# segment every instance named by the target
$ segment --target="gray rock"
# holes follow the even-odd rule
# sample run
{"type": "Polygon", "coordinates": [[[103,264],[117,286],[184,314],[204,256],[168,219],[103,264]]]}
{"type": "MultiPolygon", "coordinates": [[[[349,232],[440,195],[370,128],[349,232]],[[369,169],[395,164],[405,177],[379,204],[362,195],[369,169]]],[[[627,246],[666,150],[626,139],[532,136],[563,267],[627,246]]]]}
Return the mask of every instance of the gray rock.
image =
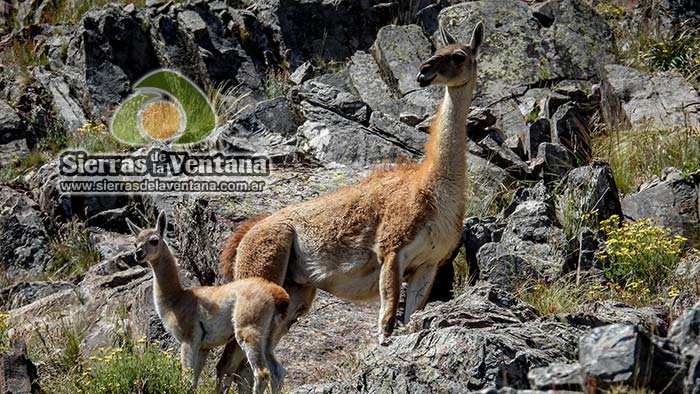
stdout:
{"type": "Polygon", "coordinates": [[[507,98],[522,94],[524,88],[540,82],[559,78],[570,79],[585,79],[595,76],[597,64],[610,62],[614,60],[611,30],[605,20],[582,0],[549,0],[552,23],[548,28],[542,28],[526,3],[515,0],[509,0],[504,2],[479,1],[462,3],[442,10],[439,17],[441,25],[446,26],[459,42],[467,42],[473,27],[479,19],[484,21],[486,33],[479,65],[479,75],[480,99],[489,105],[507,98]]]}
{"type": "Polygon", "coordinates": [[[27,139],[21,139],[10,142],[6,144],[0,144],[0,167],[5,168],[6,166],[10,166],[14,165],[14,161],[26,157],[30,152],[27,143],[27,139]]]}
{"type": "Polygon", "coordinates": [[[642,186],[640,191],[625,196],[622,200],[622,210],[626,217],[636,220],[644,218],[649,218],[658,225],[669,228],[676,233],[680,234],[689,239],[689,242],[694,244],[700,242],[698,229],[700,228],[700,214],[698,206],[700,175],[694,175],[686,179],[658,181],[642,186]]]}
{"type": "Polygon", "coordinates": [[[529,260],[515,253],[501,243],[493,242],[489,242],[480,247],[476,256],[478,279],[495,285],[505,290],[514,292],[520,286],[529,281],[540,277],[536,266],[529,260]]]}
{"type": "Polygon", "coordinates": [[[400,145],[413,152],[422,152],[425,144],[428,139],[428,135],[416,129],[387,116],[379,112],[375,111],[370,116],[369,128],[381,133],[385,133],[397,140],[400,145]]]}
{"type": "Polygon", "coordinates": [[[682,315],[674,320],[668,332],[668,339],[674,342],[680,349],[682,354],[686,355],[691,354],[693,355],[700,354],[700,304],[697,304],[692,307],[687,309],[682,315]]]}
{"type": "Polygon", "coordinates": [[[671,32],[681,28],[692,29],[696,29],[700,28],[700,8],[696,2],[692,0],[641,0],[635,10],[634,21],[639,24],[640,29],[647,29],[651,31],[671,32]]]}
{"type": "Polygon", "coordinates": [[[668,329],[667,317],[669,312],[659,307],[644,307],[636,308],[620,302],[612,301],[603,301],[594,303],[583,308],[583,312],[593,316],[604,325],[608,324],[621,323],[642,327],[648,331],[657,333],[664,336],[668,329]]]}
{"type": "Polygon", "coordinates": [[[468,152],[467,155],[467,168],[471,191],[471,196],[468,202],[468,214],[472,215],[483,216],[495,213],[493,209],[498,207],[500,200],[504,198],[504,192],[516,181],[506,170],[481,157],[468,152]]]}
{"type": "Polygon", "coordinates": [[[503,225],[493,217],[477,218],[479,217],[470,217],[465,219],[463,224],[462,243],[465,247],[466,257],[470,270],[470,275],[474,275],[475,278],[480,278],[479,267],[477,261],[477,254],[481,247],[489,243],[495,243],[500,241],[503,229],[503,225]]]}
{"type": "Polygon", "coordinates": [[[372,110],[398,117],[400,110],[399,105],[388,84],[382,78],[379,67],[372,56],[364,52],[357,52],[351,57],[349,68],[350,77],[353,85],[362,100],[369,105],[372,110]]]}
{"type": "Polygon", "coordinates": [[[0,391],[4,393],[21,394],[38,394],[44,391],[39,386],[39,379],[36,366],[28,357],[25,343],[19,339],[13,342],[12,348],[0,354],[0,371],[3,371],[0,375],[0,391]]]}
{"type": "Polygon", "coordinates": [[[84,112],[97,118],[109,112],[131,92],[130,84],[158,66],[148,34],[141,26],[146,23],[140,16],[134,16],[124,12],[121,7],[114,5],[99,9],[94,9],[85,14],[74,34],[74,39],[68,51],[67,65],[78,69],[81,81],[75,81],[75,88],[80,91],[86,91],[88,101],[83,108],[84,112]]]}
{"type": "Polygon", "coordinates": [[[5,144],[25,137],[21,119],[17,113],[8,103],[3,100],[0,100],[0,144],[5,144]]]}
{"type": "Polygon", "coordinates": [[[216,138],[213,142],[206,141],[200,145],[206,147],[213,143],[218,150],[230,153],[243,152],[266,155],[276,162],[285,161],[290,161],[297,155],[298,151],[296,147],[296,131],[299,124],[297,119],[287,98],[283,97],[278,97],[273,99],[262,101],[254,105],[253,109],[245,111],[232,122],[226,123],[214,131],[216,138]]]}
{"type": "Polygon", "coordinates": [[[554,363],[545,367],[533,368],[528,373],[528,378],[530,382],[530,387],[539,390],[555,390],[558,392],[561,390],[566,390],[579,391],[583,389],[584,383],[581,373],[581,366],[578,364],[570,364],[554,363]]]}
{"type": "Polygon", "coordinates": [[[547,142],[551,142],[551,129],[550,120],[541,118],[538,119],[530,125],[524,141],[523,143],[526,156],[530,160],[534,159],[537,157],[540,144],[547,142]]]}
{"type": "Polygon", "coordinates": [[[566,272],[567,260],[572,257],[568,252],[568,242],[562,230],[555,226],[554,214],[550,206],[544,202],[534,201],[526,201],[517,205],[514,211],[508,217],[508,221],[503,233],[501,240],[502,245],[513,254],[528,262],[536,271],[539,275],[548,278],[555,278],[566,272]]]}
{"type": "Polygon", "coordinates": [[[522,179],[527,177],[528,167],[515,152],[506,146],[505,141],[499,131],[495,130],[491,130],[486,136],[477,143],[481,149],[477,150],[473,149],[474,145],[470,143],[470,151],[475,154],[506,170],[509,174],[516,178],[522,179]]]}
{"type": "MultiPolygon", "coordinates": [[[[261,99],[263,95],[262,83],[253,60],[244,49],[239,38],[242,34],[232,34],[225,19],[234,17],[225,12],[219,12],[204,3],[178,5],[168,14],[158,14],[148,21],[149,33],[152,38],[153,50],[159,64],[163,66],[175,67],[201,86],[207,86],[213,83],[241,84],[250,90],[255,98],[261,99]]],[[[238,31],[247,31],[246,21],[239,21],[238,31]]],[[[248,32],[247,36],[256,42],[261,38],[248,32]]],[[[233,20],[231,28],[236,24],[233,20]]],[[[250,26],[254,33],[255,27],[250,26]]]]}
{"type": "Polygon", "coordinates": [[[184,199],[176,205],[172,215],[172,221],[175,232],[175,236],[180,254],[180,264],[182,268],[192,273],[201,285],[212,285],[220,282],[218,266],[218,258],[224,242],[230,233],[230,228],[217,217],[216,210],[209,206],[209,202],[202,198],[184,199]]]}
{"type": "Polygon", "coordinates": [[[395,25],[389,25],[381,28],[377,34],[376,40],[371,49],[383,75],[391,88],[401,96],[419,88],[415,77],[421,63],[430,57],[432,53],[431,45],[423,33],[420,27],[416,25],[399,26],[395,25]]]}
{"type": "Polygon", "coordinates": [[[7,274],[18,274],[24,271],[31,271],[40,272],[50,260],[49,238],[44,226],[37,204],[27,196],[4,186],[0,186],[0,247],[0,259],[3,268],[7,274]]]}
{"type": "Polygon", "coordinates": [[[48,73],[38,73],[37,78],[44,88],[50,93],[53,106],[56,114],[62,123],[64,130],[72,132],[85,125],[87,119],[80,103],[75,99],[71,93],[69,85],[62,76],[48,73]]]}
{"type": "Polygon", "coordinates": [[[0,290],[0,299],[5,306],[9,309],[17,308],[31,303],[39,299],[64,290],[77,288],[71,283],[60,281],[56,282],[20,282],[0,290]]]}
{"type": "Polygon", "coordinates": [[[264,29],[271,31],[274,39],[281,46],[280,52],[285,54],[286,59],[293,68],[307,60],[318,58],[324,61],[333,60],[346,60],[357,50],[367,50],[372,44],[378,29],[389,21],[392,14],[375,7],[375,2],[359,2],[352,0],[329,1],[325,0],[311,0],[300,2],[293,2],[274,0],[263,0],[256,3],[256,14],[264,29]]]}
{"type": "Polygon", "coordinates": [[[313,65],[309,62],[305,62],[295,69],[293,73],[290,75],[289,80],[296,85],[299,85],[312,78],[314,74],[314,69],[313,65]]]}
{"type": "Polygon", "coordinates": [[[612,128],[621,129],[646,126],[664,128],[668,128],[688,126],[696,127],[700,126],[700,97],[695,89],[680,74],[673,72],[658,73],[650,74],[620,65],[607,65],[605,69],[605,74],[602,79],[601,100],[602,115],[606,123],[612,128]]]}
{"type": "Polygon", "coordinates": [[[408,150],[399,140],[392,136],[374,131],[328,110],[319,107],[315,107],[305,102],[301,104],[306,121],[299,129],[299,135],[304,138],[301,142],[301,149],[322,162],[328,163],[333,162],[344,164],[361,166],[399,157],[416,157],[418,152],[408,150]]]}
{"type": "Polygon", "coordinates": [[[333,78],[326,75],[307,81],[301,87],[295,87],[290,90],[290,95],[292,102],[299,107],[304,100],[315,106],[321,107],[360,123],[365,124],[369,123],[369,116],[370,110],[367,104],[352,91],[352,87],[347,85],[351,85],[349,72],[345,71],[340,73],[337,78],[333,78]]]}
{"type": "Polygon", "coordinates": [[[560,223],[582,223],[595,224],[614,215],[622,218],[622,210],[619,196],[610,166],[606,162],[596,161],[589,165],[573,169],[567,175],[565,184],[557,200],[557,216],[560,223]],[[583,216],[597,211],[594,217],[583,221],[583,216]]]}
{"type": "Polygon", "coordinates": [[[537,157],[533,163],[533,172],[537,172],[538,166],[540,170],[539,173],[546,183],[549,183],[561,180],[574,166],[574,158],[566,147],[556,143],[550,143],[544,142],[539,145],[537,157]]]}
{"type": "Polygon", "coordinates": [[[663,390],[667,389],[671,392],[680,392],[682,385],[682,380],[685,373],[685,367],[682,360],[675,347],[669,342],[656,338],[632,325],[615,324],[608,326],[596,328],[581,338],[579,347],[580,361],[586,384],[591,384],[598,388],[603,388],[618,384],[622,384],[637,387],[643,387],[648,385],[655,390],[663,390]]]}
{"type": "Polygon", "coordinates": [[[324,385],[302,387],[295,389],[295,393],[395,392],[400,393],[471,392],[485,387],[506,385],[516,388],[528,388],[527,372],[534,366],[570,360],[575,357],[575,343],[581,332],[577,329],[554,322],[532,321],[537,315],[532,308],[494,287],[480,286],[454,300],[436,305],[414,315],[405,330],[393,337],[387,346],[370,349],[364,360],[361,371],[350,378],[324,385]]]}
{"type": "Polygon", "coordinates": [[[572,154],[578,164],[589,163],[592,153],[590,139],[590,132],[587,125],[588,123],[585,117],[575,105],[568,103],[558,108],[552,117],[552,142],[561,144],[572,154]]]}

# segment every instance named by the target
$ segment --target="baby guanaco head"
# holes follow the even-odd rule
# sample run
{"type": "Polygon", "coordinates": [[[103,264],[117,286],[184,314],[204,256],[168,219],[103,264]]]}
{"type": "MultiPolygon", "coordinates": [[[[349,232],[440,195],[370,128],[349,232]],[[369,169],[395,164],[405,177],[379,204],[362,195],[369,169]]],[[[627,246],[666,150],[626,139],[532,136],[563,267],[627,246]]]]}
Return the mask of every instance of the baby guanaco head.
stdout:
{"type": "Polygon", "coordinates": [[[139,262],[148,262],[152,265],[157,263],[166,247],[164,240],[167,223],[167,219],[165,213],[161,212],[158,217],[157,221],[157,225],[155,229],[142,229],[126,218],[128,227],[136,237],[134,245],[135,247],[134,257],[139,262]]]}
{"type": "Polygon", "coordinates": [[[474,29],[469,45],[464,45],[457,43],[455,39],[441,26],[439,32],[442,40],[445,44],[445,46],[437,50],[432,57],[423,63],[417,76],[417,80],[422,88],[430,85],[461,86],[467,83],[472,82],[476,79],[476,71],[478,51],[483,41],[484,31],[483,25],[480,21],[474,29]]]}

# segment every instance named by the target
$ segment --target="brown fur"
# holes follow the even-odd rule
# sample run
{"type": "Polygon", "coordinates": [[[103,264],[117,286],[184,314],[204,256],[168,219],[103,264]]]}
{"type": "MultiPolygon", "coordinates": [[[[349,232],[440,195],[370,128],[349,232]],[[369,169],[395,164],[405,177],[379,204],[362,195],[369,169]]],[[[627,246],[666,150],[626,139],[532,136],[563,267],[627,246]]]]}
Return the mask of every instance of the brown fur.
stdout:
{"type": "Polygon", "coordinates": [[[233,234],[227,239],[225,243],[219,259],[219,272],[227,282],[234,279],[234,267],[233,263],[235,260],[238,246],[241,240],[252,227],[260,221],[270,215],[269,213],[264,213],[262,214],[245,220],[239,224],[233,234]]]}
{"type": "MultiPolygon", "coordinates": [[[[153,295],[157,313],[170,333],[181,343],[181,362],[184,367],[190,367],[194,370],[192,386],[194,391],[209,350],[229,344],[234,337],[239,346],[234,345],[230,349],[242,349],[255,372],[254,393],[262,393],[267,385],[268,379],[272,378],[272,387],[281,387],[284,371],[275,358],[271,345],[275,329],[286,316],[289,297],[286,291],[278,285],[261,278],[252,278],[236,281],[220,286],[205,286],[186,289],[181,284],[176,261],[164,239],[166,224],[165,216],[161,214],[158,219],[158,228],[142,230],[127,221],[133,232],[137,233],[135,254],[138,261],[147,261],[153,270],[153,295]]],[[[231,379],[225,376],[230,370],[240,368],[232,363],[244,361],[240,356],[232,361],[227,356],[236,350],[224,353],[217,369],[217,381],[220,393],[226,392],[231,379]]]]}
{"type": "Polygon", "coordinates": [[[234,278],[261,277],[286,287],[293,302],[290,306],[291,321],[308,308],[315,293],[307,288],[321,288],[345,299],[360,300],[380,296],[382,301],[379,326],[382,334],[388,337],[393,329],[401,281],[407,280],[412,298],[412,309],[424,307],[438,265],[448,257],[459,240],[465,203],[466,173],[466,135],[465,122],[476,79],[476,54],[483,38],[483,28],[478,24],[469,46],[452,44],[440,50],[421,67],[418,80],[422,85],[434,83],[446,86],[444,98],[431,129],[431,135],[422,164],[400,164],[390,169],[382,168],[356,184],[317,198],[287,207],[255,223],[237,242],[235,259],[222,255],[222,266],[233,265],[234,278]]]}

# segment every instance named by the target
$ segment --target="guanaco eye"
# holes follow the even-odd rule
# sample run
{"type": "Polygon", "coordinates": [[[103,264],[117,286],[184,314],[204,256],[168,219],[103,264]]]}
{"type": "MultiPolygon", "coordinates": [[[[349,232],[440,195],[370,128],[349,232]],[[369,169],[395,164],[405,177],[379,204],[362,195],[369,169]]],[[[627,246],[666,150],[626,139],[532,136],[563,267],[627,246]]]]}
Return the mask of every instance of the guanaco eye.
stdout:
{"type": "Polygon", "coordinates": [[[462,52],[456,52],[451,55],[451,57],[452,61],[456,64],[460,64],[464,62],[466,59],[466,55],[462,52]]]}
{"type": "Polygon", "coordinates": [[[157,239],[151,239],[150,241],[149,239],[149,244],[153,246],[157,246],[159,242],[159,240],[157,239]]]}

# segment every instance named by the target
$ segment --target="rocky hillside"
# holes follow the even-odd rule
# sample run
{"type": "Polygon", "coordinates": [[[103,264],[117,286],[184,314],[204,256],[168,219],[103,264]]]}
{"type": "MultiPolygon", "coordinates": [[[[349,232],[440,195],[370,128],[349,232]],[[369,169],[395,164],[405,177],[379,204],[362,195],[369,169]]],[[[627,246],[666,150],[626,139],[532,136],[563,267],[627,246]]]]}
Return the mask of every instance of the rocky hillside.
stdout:
{"type": "MultiPolygon", "coordinates": [[[[387,346],[377,346],[373,336],[378,305],[354,305],[321,292],[310,313],[296,324],[277,350],[287,370],[286,388],[293,393],[432,393],[554,391],[700,393],[700,277],[700,83],[700,4],[693,0],[551,0],[541,1],[377,0],[141,1],[27,0],[0,3],[0,256],[1,284],[0,345],[4,350],[1,392],[75,392],[104,383],[104,392],[117,392],[114,382],[149,385],[170,379],[168,374],[149,375],[149,364],[168,371],[178,364],[167,349],[177,345],[164,330],[154,310],[150,269],[135,262],[126,217],[145,226],[162,210],[171,216],[170,240],[188,285],[221,283],[216,261],[224,240],[242,220],[349,185],[386,160],[421,160],[430,124],[442,96],[440,87],[420,88],[414,78],[419,66],[439,45],[437,28],[444,25],[457,40],[467,41],[477,21],[485,22],[485,41],[480,56],[477,89],[468,123],[469,199],[460,247],[440,272],[429,305],[398,331],[387,346]],[[265,154],[275,163],[264,193],[214,196],[176,195],[87,196],[58,193],[59,151],[79,147],[92,152],[133,151],[112,138],[106,127],[114,109],[133,91],[133,84],[150,70],[175,68],[201,86],[213,101],[221,121],[212,139],[194,148],[265,154]]],[[[149,392],[181,392],[165,384],[149,392]]]]}

